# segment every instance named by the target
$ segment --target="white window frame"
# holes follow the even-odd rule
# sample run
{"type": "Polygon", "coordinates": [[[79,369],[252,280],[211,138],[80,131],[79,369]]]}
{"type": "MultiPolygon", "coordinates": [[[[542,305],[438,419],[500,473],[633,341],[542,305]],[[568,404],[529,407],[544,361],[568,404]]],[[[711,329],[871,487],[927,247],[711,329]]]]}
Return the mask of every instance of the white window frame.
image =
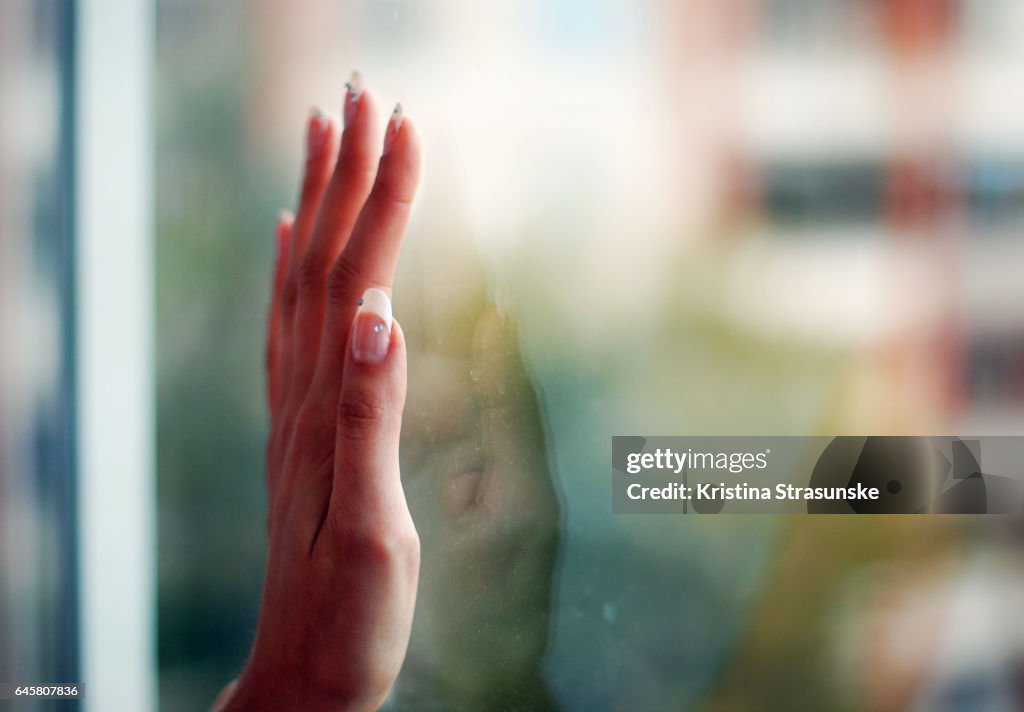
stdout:
{"type": "Polygon", "coordinates": [[[76,304],[77,338],[79,582],[81,674],[86,712],[135,712],[156,709],[154,413],[153,354],[153,112],[152,89],[155,30],[154,0],[81,0],[75,4],[75,76],[76,304]]]}

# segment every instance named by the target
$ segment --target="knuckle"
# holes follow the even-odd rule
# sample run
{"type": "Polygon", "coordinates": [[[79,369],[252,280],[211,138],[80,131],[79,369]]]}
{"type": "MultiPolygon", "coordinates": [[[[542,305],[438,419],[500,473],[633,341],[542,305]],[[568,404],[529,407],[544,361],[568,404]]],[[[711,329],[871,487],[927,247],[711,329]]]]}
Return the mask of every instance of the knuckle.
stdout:
{"type": "Polygon", "coordinates": [[[377,181],[369,199],[375,211],[383,213],[403,214],[409,211],[412,205],[412,198],[404,191],[390,181],[377,181]]]}
{"type": "Polygon", "coordinates": [[[375,158],[373,153],[358,145],[343,141],[338,157],[336,172],[344,176],[346,183],[350,186],[370,186],[375,178],[375,158]]]}
{"type": "Polygon", "coordinates": [[[299,288],[303,290],[317,289],[324,283],[326,270],[326,261],[320,251],[316,249],[308,249],[300,262],[298,280],[299,288]]]}
{"type": "Polygon", "coordinates": [[[303,471],[319,470],[332,463],[334,450],[332,439],[334,426],[330,419],[330,407],[325,408],[325,400],[306,396],[294,416],[294,424],[289,439],[293,441],[292,448],[294,457],[292,465],[303,471]]]}
{"type": "Polygon", "coordinates": [[[343,253],[339,256],[331,270],[328,280],[328,293],[332,303],[343,304],[349,300],[353,290],[353,285],[358,285],[362,281],[361,271],[347,254],[343,253]]]}
{"type": "Polygon", "coordinates": [[[343,434],[363,438],[372,433],[384,419],[387,411],[386,405],[380,397],[367,392],[358,392],[345,395],[338,405],[338,417],[339,425],[343,434]]]}
{"type": "Polygon", "coordinates": [[[418,567],[420,551],[420,541],[414,526],[410,523],[370,528],[350,529],[347,534],[344,546],[351,557],[375,568],[407,570],[411,567],[418,567]]]}
{"type": "Polygon", "coordinates": [[[284,312],[289,313],[293,311],[296,305],[298,297],[298,284],[297,279],[290,274],[286,279],[282,288],[281,297],[281,305],[284,312]]]}

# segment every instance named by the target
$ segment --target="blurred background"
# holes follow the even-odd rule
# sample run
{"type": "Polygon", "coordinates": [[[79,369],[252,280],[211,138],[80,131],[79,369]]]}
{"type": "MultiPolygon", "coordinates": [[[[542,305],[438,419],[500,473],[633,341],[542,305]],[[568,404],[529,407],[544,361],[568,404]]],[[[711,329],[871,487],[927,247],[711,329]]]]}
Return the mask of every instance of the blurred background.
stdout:
{"type": "MultiPolygon", "coordinates": [[[[612,434],[1019,434],[1024,420],[1024,92],[1024,6],[1013,0],[505,0],[228,1],[148,0],[146,123],[153,230],[129,236],[150,250],[153,277],[139,287],[154,298],[153,351],[155,450],[138,478],[154,478],[156,544],[145,549],[155,580],[149,628],[155,689],[147,703],[169,711],[202,709],[242,667],[254,631],[265,557],[263,334],[277,211],[293,206],[310,106],[338,113],[346,79],[357,67],[382,108],[400,100],[423,136],[425,171],[395,290],[395,313],[410,334],[411,387],[402,470],[424,549],[423,583],[409,656],[391,706],[404,709],[725,710],[765,709],[1024,710],[1024,548],[1018,523],[1002,517],[612,517],[607,475],[612,434]],[[496,468],[493,452],[505,448],[519,457],[496,468]],[[484,489],[488,472],[515,486],[484,489]]],[[[1,0],[0,5],[0,663],[0,680],[78,678],[89,643],[77,590],[91,573],[77,553],[81,480],[76,368],[84,325],[76,310],[77,111],[81,105],[77,4],[55,0],[1,0]]]]}

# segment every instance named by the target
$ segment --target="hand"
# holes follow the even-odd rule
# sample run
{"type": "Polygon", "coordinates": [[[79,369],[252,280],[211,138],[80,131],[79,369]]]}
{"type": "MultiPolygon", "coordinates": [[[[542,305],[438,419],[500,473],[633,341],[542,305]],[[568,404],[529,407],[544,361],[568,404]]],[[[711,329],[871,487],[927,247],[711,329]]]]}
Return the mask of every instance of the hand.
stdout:
{"type": "Polygon", "coordinates": [[[395,710],[545,710],[554,708],[540,669],[547,649],[554,573],[559,541],[560,506],[550,467],[539,401],[522,356],[515,320],[486,300],[483,269],[475,260],[472,245],[460,244],[450,229],[421,244],[417,271],[402,275],[402,293],[416,295],[409,306],[420,328],[410,335],[410,407],[402,435],[403,476],[410,504],[422,536],[423,568],[409,653],[393,697],[395,710]],[[418,276],[435,274],[441,268],[447,279],[412,283],[418,276]]]}
{"type": "Polygon", "coordinates": [[[269,555],[256,638],[243,674],[221,696],[217,710],[367,710],[379,707],[398,673],[407,648],[418,580],[419,542],[403,493],[398,460],[399,435],[406,388],[406,347],[400,326],[391,320],[390,288],[419,173],[420,151],[414,127],[397,106],[386,128],[383,155],[377,160],[379,141],[372,98],[354,75],[345,96],[343,133],[333,118],[316,113],[309,119],[305,173],[296,217],[283,216],[278,227],[279,246],[266,352],[271,425],[266,471],[269,500],[269,555]]]}

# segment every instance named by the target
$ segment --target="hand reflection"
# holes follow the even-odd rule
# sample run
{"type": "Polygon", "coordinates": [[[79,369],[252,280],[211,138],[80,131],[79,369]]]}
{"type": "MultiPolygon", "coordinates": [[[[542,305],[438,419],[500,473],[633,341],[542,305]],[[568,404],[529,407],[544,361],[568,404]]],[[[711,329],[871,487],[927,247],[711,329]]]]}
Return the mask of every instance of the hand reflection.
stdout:
{"type": "Polygon", "coordinates": [[[554,568],[558,549],[559,504],[551,474],[537,394],[521,358],[516,324],[491,305],[464,296],[442,301],[440,327],[411,338],[409,403],[402,438],[403,470],[408,501],[421,535],[422,569],[410,650],[396,689],[395,707],[422,710],[434,704],[440,709],[553,709],[540,669],[547,644],[554,568]]]}

